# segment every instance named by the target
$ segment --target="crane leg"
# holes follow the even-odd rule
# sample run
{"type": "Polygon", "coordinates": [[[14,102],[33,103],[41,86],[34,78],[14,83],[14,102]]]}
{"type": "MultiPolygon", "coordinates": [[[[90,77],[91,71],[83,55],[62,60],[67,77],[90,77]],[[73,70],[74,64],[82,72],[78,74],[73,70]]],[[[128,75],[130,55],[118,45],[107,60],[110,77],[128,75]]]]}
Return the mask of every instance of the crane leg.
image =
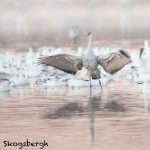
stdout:
{"type": "Polygon", "coordinates": [[[91,78],[90,79],[90,91],[92,89],[91,78]]]}
{"type": "Polygon", "coordinates": [[[99,78],[99,83],[101,90],[102,93],[102,85],[100,80],[99,78]]]}

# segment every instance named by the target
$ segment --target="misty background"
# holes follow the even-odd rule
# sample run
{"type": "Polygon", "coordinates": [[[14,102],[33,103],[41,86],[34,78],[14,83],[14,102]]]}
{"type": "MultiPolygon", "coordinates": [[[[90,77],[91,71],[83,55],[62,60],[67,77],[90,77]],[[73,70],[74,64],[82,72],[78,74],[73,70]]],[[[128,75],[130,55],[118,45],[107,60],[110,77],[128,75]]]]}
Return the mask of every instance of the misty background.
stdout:
{"type": "Polygon", "coordinates": [[[90,30],[94,35],[95,39],[100,40],[107,40],[130,39],[141,39],[150,37],[150,0],[0,0],[0,47],[5,46],[9,44],[16,43],[42,43],[40,44],[66,45],[71,43],[71,38],[77,37],[84,41],[84,37],[90,30]]]}

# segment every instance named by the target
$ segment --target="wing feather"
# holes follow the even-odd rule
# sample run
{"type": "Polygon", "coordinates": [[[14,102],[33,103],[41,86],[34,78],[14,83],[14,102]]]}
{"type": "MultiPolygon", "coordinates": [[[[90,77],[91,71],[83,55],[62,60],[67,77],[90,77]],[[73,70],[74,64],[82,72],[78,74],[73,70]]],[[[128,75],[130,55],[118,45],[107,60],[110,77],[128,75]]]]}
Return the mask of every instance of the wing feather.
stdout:
{"type": "Polygon", "coordinates": [[[120,50],[119,53],[109,53],[111,54],[106,57],[102,58],[100,58],[98,59],[98,63],[102,66],[105,71],[111,74],[113,74],[120,70],[121,69],[126,65],[130,63],[131,61],[131,59],[127,52],[126,52],[122,50],[120,50]]]}
{"type": "Polygon", "coordinates": [[[48,66],[53,66],[53,67],[68,73],[72,74],[76,74],[78,70],[81,70],[83,66],[83,61],[77,57],[75,56],[64,54],[61,54],[57,55],[51,56],[40,58],[39,57],[38,64],[42,64],[48,66]]]}

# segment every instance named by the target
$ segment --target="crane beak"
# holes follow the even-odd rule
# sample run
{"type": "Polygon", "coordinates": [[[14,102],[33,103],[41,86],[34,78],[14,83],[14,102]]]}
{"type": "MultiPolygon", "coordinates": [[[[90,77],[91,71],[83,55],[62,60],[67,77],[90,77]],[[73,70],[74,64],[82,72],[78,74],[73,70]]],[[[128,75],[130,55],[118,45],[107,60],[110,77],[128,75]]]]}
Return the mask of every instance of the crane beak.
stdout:
{"type": "Polygon", "coordinates": [[[142,55],[144,49],[142,48],[141,47],[140,54],[140,59],[142,55]]]}

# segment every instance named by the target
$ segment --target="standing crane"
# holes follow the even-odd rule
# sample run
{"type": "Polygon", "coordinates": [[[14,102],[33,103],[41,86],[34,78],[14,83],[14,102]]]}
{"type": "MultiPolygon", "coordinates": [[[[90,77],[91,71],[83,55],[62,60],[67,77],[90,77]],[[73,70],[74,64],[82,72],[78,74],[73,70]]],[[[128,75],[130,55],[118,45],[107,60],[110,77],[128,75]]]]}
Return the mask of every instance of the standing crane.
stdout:
{"type": "Polygon", "coordinates": [[[90,89],[91,87],[91,79],[99,79],[99,83],[102,90],[102,88],[100,78],[101,78],[101,74],[99,69],[98,66],[101,65],[106,72],[112,74],[116,73],[118,71],[131,62],[131,59],[127,52],[123,51],[124,50],[119,50],[119,52],[113,52],[103,57],[96,56],[93,50],[92,43],[92,33],[90,33],[87,35],[89,39],[87,50],[84,52],[82,57],[81,58],[76,56],[65,54],[59,54],[52,56],[45,57],[39,58],[39,59],[38,63],[41,64],[48,66],[52,66],[67,73],[74,74],[74,75],[79,71],[77,70],[81,70],[83,67],[87,69],[87,75],[89,76],[90,82],[90,89]]]}

